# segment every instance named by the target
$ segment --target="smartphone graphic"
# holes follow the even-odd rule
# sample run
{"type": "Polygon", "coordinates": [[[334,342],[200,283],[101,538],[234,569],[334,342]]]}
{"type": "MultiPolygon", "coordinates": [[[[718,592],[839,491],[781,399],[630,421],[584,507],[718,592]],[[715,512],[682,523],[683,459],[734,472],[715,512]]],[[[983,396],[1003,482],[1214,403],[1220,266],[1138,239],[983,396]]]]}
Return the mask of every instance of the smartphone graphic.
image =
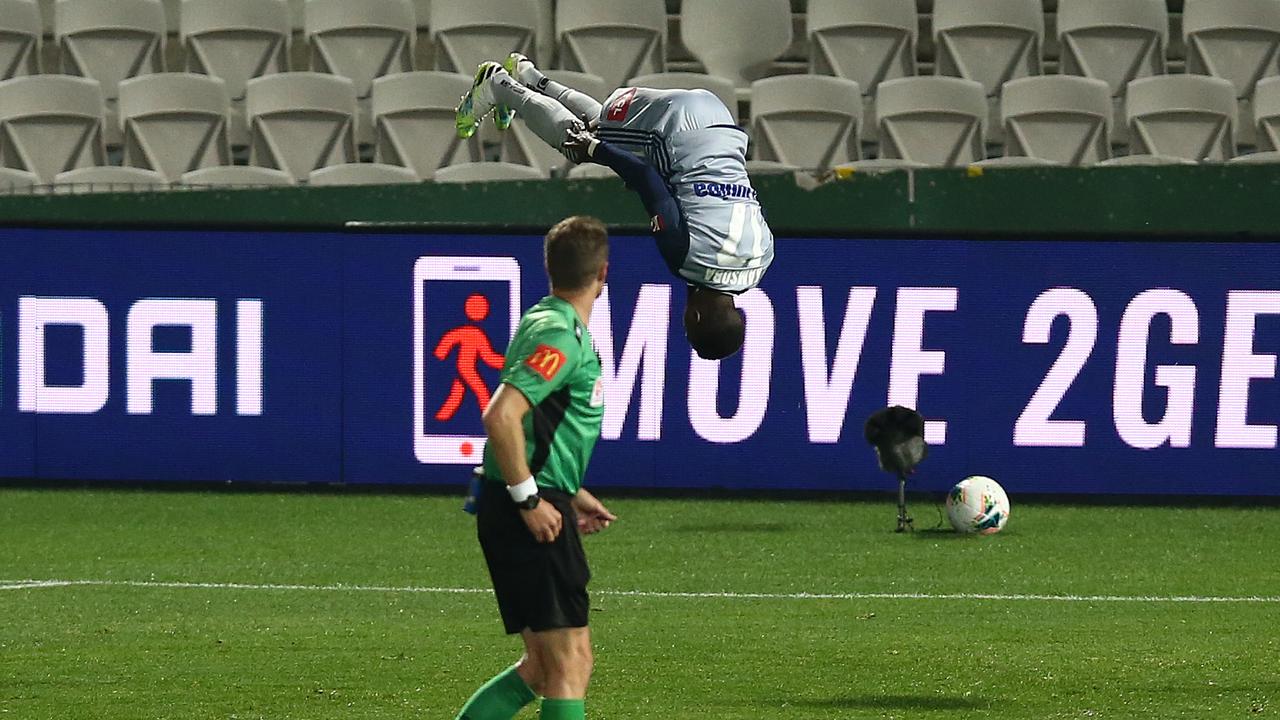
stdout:
{"type": "Polygon", "coordinates": [[[502,355],[517,329],[520,315],[520,266],[514,257],[423,256],[414,264],[414,453],[419,462],[426,464],[480,464],[485,441],[481,421],[481,409],[497,388],[502,355]]]}

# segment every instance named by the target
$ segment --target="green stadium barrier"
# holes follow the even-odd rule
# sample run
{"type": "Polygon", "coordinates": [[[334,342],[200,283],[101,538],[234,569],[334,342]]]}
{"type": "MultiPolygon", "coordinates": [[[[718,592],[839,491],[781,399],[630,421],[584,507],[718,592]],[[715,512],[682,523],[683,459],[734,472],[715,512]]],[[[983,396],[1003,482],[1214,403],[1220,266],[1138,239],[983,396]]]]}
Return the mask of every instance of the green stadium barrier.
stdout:
{"type": "MultiPolygon", "coordinates": [[[[807,189],[790,176],[762,176],[752,179],[776,235],[1055,235],[1114,237],[1118,235],[1273,236],[1280,227],[1280,166],[1181,166],[1072,169],[929,170],[853,176],[807,189]]],[[[399,225],[471,226],[479,228],[544,228],[571,214],[592,214],[621,229],[641,229],[649,225],[638,200],[619,181],[595,180],[329,188],[288,188],[182,191],[130,194],[0,196],[0,223],[11,225],[59,224],[334,229],[353,221],[399,225]]]]}

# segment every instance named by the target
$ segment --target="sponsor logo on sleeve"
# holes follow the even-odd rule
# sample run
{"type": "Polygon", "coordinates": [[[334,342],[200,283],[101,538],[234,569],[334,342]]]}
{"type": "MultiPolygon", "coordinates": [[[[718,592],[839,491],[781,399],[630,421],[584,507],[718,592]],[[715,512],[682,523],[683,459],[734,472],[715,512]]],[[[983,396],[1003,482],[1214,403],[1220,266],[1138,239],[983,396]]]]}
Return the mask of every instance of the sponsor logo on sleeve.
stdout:
{"type": "Polygon", "coordinates": [[[618,97],[609,109],[605,119],[610,121],[619,122],[625,121],[627,117],[629,109],[637,93],[637,88],[631,88],[618,97]]]}
{"type": "Polygon", "coordinates": [[[558,373],[564,365],[566,361],[565,355],[558,349],[550,345],[540,344],[530,356],[525,360],[525,364],[532,369],[546,381],[551,381],[558,373]]]}

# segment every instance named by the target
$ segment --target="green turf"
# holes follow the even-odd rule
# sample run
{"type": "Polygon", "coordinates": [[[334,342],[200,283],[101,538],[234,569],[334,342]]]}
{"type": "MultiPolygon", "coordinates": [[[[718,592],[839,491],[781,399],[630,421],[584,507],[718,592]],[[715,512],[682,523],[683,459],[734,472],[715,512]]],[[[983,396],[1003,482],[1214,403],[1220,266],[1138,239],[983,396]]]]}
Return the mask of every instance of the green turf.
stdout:
{"type": "MultiPolygon", "coordinates": [[[[596,719],[1059,718],[1240,718],[1280,716],[1280,602],[1219,603],[932,599],[705,598],[622,596],[599,593],[593,598],[597,669],[587,707],[596,719]]],[[[517,646],[502,633],[490,595],[347,590],[170,588],[105,585],[1,590],[0,595],[0,719],[272,719],[451,718],[473,688],[516,658],[517,646]]],[[[936,531],[894,536],[890,502],[795,502],[625,499],[611,504],[623,519],[588,544],[597,590],[741,593],[959,593],[1148,596],[1280,596],[1280,509],[1016,506],[1008,529],[996,537],[974,539],[936,531]]],[[[0,489],[0,578],[221,583],[484,588],[487,580],[469,518],[453,498],[411,496],[53,491],[0,489]]],[[[936,521],[932,506],[914,507],[923,530],[936,521]]]]}

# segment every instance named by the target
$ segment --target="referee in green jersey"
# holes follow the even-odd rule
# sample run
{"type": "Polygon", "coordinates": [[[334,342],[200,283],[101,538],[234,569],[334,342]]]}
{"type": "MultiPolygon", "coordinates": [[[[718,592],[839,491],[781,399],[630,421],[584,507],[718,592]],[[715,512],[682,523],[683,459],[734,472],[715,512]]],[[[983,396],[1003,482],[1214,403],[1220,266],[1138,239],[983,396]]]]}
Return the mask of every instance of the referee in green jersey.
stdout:
{"type": "Polygon", "coordinates": [[[590,574],[579,535],[601,531],[617,518],[580,485],[600,432],[604,407],[599,358],[592,346],[588,322],[593,303],[602,291],[608,271],[608,236],[602,222],[588,217],[571,217],[555,225],[545,238],[545,262],[552,292],[524,315],[508,349],[499,387],[483,416],[488,441],[484,453],[484,484],[478,498],[478,534],[506,632],[523,636],[524,657],[481,687],[460,711],[456,720],[509,720],[540,695],[542,720],[581,720],[585,717],[584,700],[593,664],[588,623],[588,583],[590,574]]]}

